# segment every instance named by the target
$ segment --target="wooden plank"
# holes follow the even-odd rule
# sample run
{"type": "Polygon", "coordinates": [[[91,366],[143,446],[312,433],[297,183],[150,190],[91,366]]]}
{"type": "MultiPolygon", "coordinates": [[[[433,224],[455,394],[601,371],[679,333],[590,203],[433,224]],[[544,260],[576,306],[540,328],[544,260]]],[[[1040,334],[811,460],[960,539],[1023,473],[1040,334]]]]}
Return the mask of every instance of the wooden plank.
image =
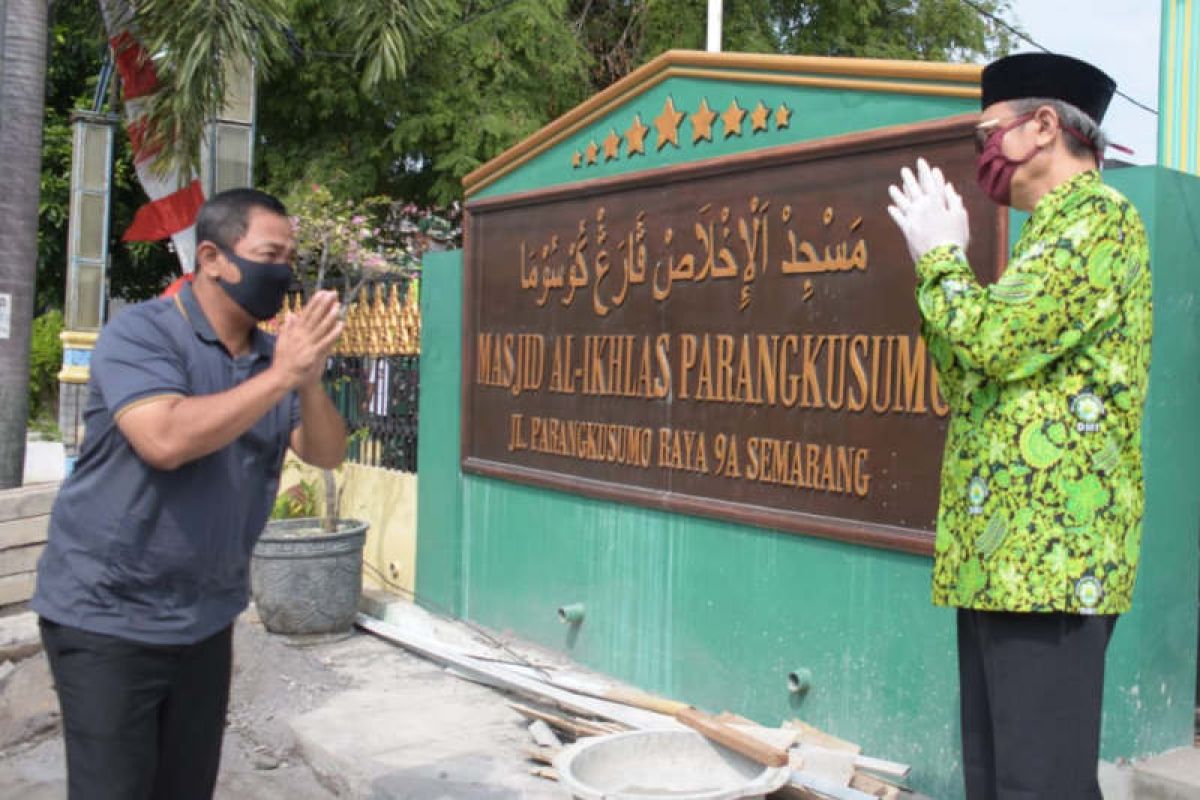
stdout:
{"type": "Polygon", "coordinates": [[[553,759],[561,752],[561,748],[538,746],[528,746],[525,751],[528,758],[533,761],[544,764],[549,765],[553,764],[553,759]]]}
{"type": "Polygon", "coordinates": [[[38,543],[43,543],[47,541],[49,518],[48,514],[21,519],[17,519],[0,522],[0,549],[4,549],[38,543]]]}
{"type": "Polygon", "coordinates": [[[782,767],[787,765],[789,760],[787,751],[770,745],[746,733],[694,708],[680,710],[675,716],[677,720],[699,732],[709,739],[747,757],[755,762],[771,767],[782,767]]]}
{"type": "Polygon", "coordinates": [[[682,710],[689,707],[686,703],[646,693],[636,689],[626,688],[580,675],[560,672],[551,672],[548,679],[550,683],[566,690],[647,710],[669,715],[673,715],[682,710]]]}
{"type": "Polygon", "coordinates": [[[32,596],[35,584],[36,573],[32,572],[0,577],[0,606],[29,601],[32,596]]]}
{"type": "Polygon", "coordinates": [[[45,544],[35,544],[22,547],[0,549],[0,576],[6,576],[35,571],[38,559],[45,548],[45,544]]]}
{"type": "Polygon", "coordinates": [[[27,487],[21,487],[0,491],[0,522],[15,520],[49,514],[54,500],[58,492],[59,484],[53,483],[27,487]]]}
{"type": "MultiPolygon", "coordinates": [[[[738,722],[736,723],[727,723],[732,727],[773,747],[783,750],[787,750],[795,744],[798,734],[793,729],[769,728],[754,723],[746,724],[738,722]]],[[[726,723],[717,716],[718,720],[726,723]]]]}
{"type": "Polygon", "coordinates": [[[509,702],[510,707],[529,719],[540,720],[575,737],[604,735],[610,731],[589,720],[569,717],[557,714],[553,712],[514,702],[509,702]]]}
{"type": "Polygon", "coordinates": [[[861,772],[856,772],[851,779],[850,787],[885,800],[898,800],[901,791],[899,787],[878,777],[861,772]]]}

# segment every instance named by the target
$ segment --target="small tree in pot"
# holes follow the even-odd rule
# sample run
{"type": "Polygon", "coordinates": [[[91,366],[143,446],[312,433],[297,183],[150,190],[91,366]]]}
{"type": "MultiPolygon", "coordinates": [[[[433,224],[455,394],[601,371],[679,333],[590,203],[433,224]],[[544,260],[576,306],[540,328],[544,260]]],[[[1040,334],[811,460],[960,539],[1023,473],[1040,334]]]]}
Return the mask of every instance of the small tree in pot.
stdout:
{"type": "MultiPolygon", "coordinates": [[[[334,471],[321,470],[325,512],[317,518],[314,486],[304,480],[282,491],[276,505],[276,519],[269,523],[256,547],[252,565],[252,589],[260,616],[268,631],[297,635],[347,631],[353,624],[362,582],[362,551],[367,529],[366,523],[340,518],[340,492],[334,471]]],[[[417,279],[421,253],[461,235],[456,225],[445,217],[378,197],[357,203],[337,200],[324,188],[314,184],[306,191],[289,198],[287,204],[293,213],[297,247],[296,269],[304,301],[323,286],[340,284],[343,316],[357,298],[360,288],[370,280],[417,279]]]]}

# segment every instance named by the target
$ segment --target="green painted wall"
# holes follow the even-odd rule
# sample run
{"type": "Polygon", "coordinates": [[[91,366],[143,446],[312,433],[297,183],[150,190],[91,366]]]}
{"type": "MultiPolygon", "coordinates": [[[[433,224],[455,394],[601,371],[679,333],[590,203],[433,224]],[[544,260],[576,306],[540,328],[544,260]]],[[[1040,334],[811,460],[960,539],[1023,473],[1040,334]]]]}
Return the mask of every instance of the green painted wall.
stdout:
{"type": "Polygon", "coordinates": [[[420,299],[422,326],[421,379],[418,428],[418,530],[416,588],[421,603],[437,611],[456,616],[463,612],[461,509],[462,477],[458,467],[460,446],[460,396],[462,353],[462,309],[463,279],[461,251],[425,254],[420,299]]]}
{"type": "Polygon", "coordinates": [[[1108,758],[1144,755],[1192,743],[1196,689],[1198,534],[1197,480],[1200,475],[1200,322],[1195,309],[1200,282],[1196,259],[1200,249],[1200,178],[1158,167],[1108,171],[1106,180],[1126,193],[1144,215],[1151,238],[1155,321],[1150,387],[1143,437],[1147,489],[1141,565],[1132,610],[1119,621],[1110,650],[1105,699],[1104,752],[1108,758]]]}
{"type": "MultiPolygon", "coordinates": [[[[914,764],[913,786],[936,798],[961,798],[954,613],[929,605],[929,559],[599,501],[460,473],[459,411],[462,290],[460,253],[428,260],[423,289],[423,362],[420,441],[420,493],[417,587],[425,602],[568,653],[578,661],[645,688],[714,710],[730,709],[770,724],[795,716],[860,743],[869,754],[914,764]],[[587,606],[584,625],[571,630],[557,622],[557,607],[577,601],[587,606]],[[797,668],[811,671],[812,689],[802,696],[788,694],[786,676],[797,668]]],[[[1195,674],[1198,512],[1194,482],[1200,471],[1200,428],[1188,413],[1200,406],[1200,331],[1192,309],[1200,276],[1193,264],[1200,221],[1200,181],[1151,167],[1109,173],[1108,179],[1130,194],[1149,222],[1154,250],[1156,338],[1146,435],[1148,502],[1143,564],[1133,611],[1118,625],[1109,660],[1104,739],[1105,758],[1139,756],[1190,743],[1195,674]]],[[[809,89],[821,99],[825,132],[850,130],[863,111],[853,103],[809,89]]],[[[505,192],[553,183],[562,168],[537,159],[506,178],[505,192]]],[[[646,103],[656,116],[668,88],[679,101],[682,90],[672,82],[646,103]]],[[[912,116],[899,122],[922,118],[923,100],[907,98],[912,116]]],[[[715,108],[717,91],[699,86],[687,91],[705,91],[715,108]]],[[[808,105],[797,99],[795,122],[808,105]]],[[[871,106],[871,120],[885,125],[871,106]]]]}

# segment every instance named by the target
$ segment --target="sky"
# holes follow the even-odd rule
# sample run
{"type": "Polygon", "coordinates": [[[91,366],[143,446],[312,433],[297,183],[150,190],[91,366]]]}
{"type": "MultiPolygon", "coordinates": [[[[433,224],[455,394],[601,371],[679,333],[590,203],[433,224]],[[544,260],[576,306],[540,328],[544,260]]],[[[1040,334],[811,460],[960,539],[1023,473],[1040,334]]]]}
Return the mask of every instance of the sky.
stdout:
{"type": "MultiPolygon", "coordinates": [[[[1088,61],[1109,74],[1117,83],[1118,90],[1147,106],[1157,110],[1160,37],[1159,26],[1162,3],[1158,0],[1012,0],[1012,14],[1008,16],[1031,38],[1048,49],[1088,61]]],[[[1145,165],[1155,163],[1157,146],[1157,116],[1139,108],[1119,95],[1114,97],[1102,125],[1110,140],[1134,149],[1133,156],[1109,150],[1110,157],[1145,165]]],[[[1034,47],[1021,41],[1014,52],[1034,51],[1034,47]]]]}

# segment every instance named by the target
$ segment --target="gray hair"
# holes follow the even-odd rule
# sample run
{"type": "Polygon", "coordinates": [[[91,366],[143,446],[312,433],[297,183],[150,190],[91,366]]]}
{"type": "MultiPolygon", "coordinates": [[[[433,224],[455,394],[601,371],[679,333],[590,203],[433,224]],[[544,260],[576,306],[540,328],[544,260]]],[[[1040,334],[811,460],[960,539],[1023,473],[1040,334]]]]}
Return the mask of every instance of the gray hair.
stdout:
{"type": "Polygon", "coordinates": [[[1108,145],[1107,136],[1096,122],[1087,114],[1074,105],[1061,100],[1049,98],[1024,98],[1012,101],[1013,112],[1020,115],[1034,112],[1038,107],[1048,106],[1056,112],[1063,126],[1072,128],[1084,137],[1091,145],[1090,147],[1068,132],[1065,136],[1068,152],[1075,156],[1095,156],[1099,164],[1103,163],[1105,150],[1108,145]]]}

